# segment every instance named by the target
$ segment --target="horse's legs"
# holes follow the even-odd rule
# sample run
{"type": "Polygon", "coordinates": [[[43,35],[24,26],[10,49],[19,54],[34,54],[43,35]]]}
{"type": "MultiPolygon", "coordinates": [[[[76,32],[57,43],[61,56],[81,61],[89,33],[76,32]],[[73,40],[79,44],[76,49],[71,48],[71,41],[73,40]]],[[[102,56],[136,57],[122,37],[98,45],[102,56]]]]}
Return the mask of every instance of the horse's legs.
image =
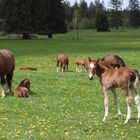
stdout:
{"type": "Polygon", "coordinates": [[[129,92],[128,88],[125,88],[124,90],[126,98],[127,106],[127,114],[126,119],[124,123],[127,124],[131,117],[131,110],[132,98],[129,94],[129,92]]]}
{"type": "Polygon", "coordinates": [[[8,85],[9,92],[13,91],[12,90],[12,83],[13,71],[12,71],[6,75],[6,77],[8,85]]]}
{"type": "Polygon", "coordinates": [[[137,95],[137,91],[135,87],[134,86],[130,86],[130,90],[131,90],[133,97],[134,95],[134,100],[137,107],[138,113],[137,123],[138,122],[140,122],[140,98],[138,94],[137,95]]]}
{"type": "Polygon", "coordinates": [[[64,72],[65,70],[65,64],[61,62],[60,67],[61,67],[61,71],[64,72]]]}
{"type": "Polygon", "coordinates": [[[67,67],[67,71],[68,69],[69,61],[68,63],[67,61],[66,65],[67,67]]]}
{"type": "Polygon", "coordinates": [[[5,84],[5,77],[3,76],[1,76],[1,80],[2,90],[2,94],[1,92],[2,97],[5,97],[5,93],[6,89],[5,84]]]}
{"type": "Polygon", "coordinates": [[[78,64],[76,64],[76,72],[78,72],[78,64]]]}
{"type": "Polygon", "coordinates": [[[112,89],[111,90],[113,94],[114,102],[115,106],[116,105],[119,118],[123,115],[122,114],[119,107],[116,94],[116,90],[114,88],[112,89]]]}
{"type": "Polygon", "coordinates": [[[109,100],[109,90],[107,88],[103,87],[104,96],[104,100],[105,112],[103,120],[104,122],[108,116],[108,112],[109,100]]]}
{"type": "Polygon", "coordinates": [[[57,59],[57,71],[59,71],[59,61],[57,59]]]}

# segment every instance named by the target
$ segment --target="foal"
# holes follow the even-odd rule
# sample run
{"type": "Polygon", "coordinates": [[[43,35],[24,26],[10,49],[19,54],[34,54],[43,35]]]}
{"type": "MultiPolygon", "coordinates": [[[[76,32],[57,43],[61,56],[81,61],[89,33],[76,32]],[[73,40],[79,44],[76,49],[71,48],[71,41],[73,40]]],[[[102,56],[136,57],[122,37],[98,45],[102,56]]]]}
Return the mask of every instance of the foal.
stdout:
{"type": "Polygon", "coordinates": [[[105,112],[103,120],[104,122],[108,116],[108,111],[109,99],[108,101],[109,95],[109,90],[111,90],[114,96],[114,102],[117,108],[118,114],[120,118],[121,116],[121,112],[118,105],[117,101],[116,90],[114,89],[119,88],[121,88],[124,92],[126,98],[127,106],[127,116],[125,121],[125,125],[128,122],[131,117],[131,112],[132,98],[130,94],[129,93],[129,89],[130,89],[134,98],[134,100],[137,106],[138,114],[137,122],[139,122],[140,120],[140,98],[138,94],[137,93],[137,89],[140,78],[139,72],[137,70],[127,67],[121,67],[118,69],[111,69],[109,65],[106,63],[102,61],[96,60],[91,60],[89,57],[89,63],[88,76],[90,80],[92,80],[94,75],[96,74],[100,79],[100,82],[103,88],[104,96],[104,100],[105,112]]]}
{"type": "Polygon", "coordinates": [[[107,55],[105,56],[100,60],[104,61],[109,64],[114,68],[116,67],[120,68],[121,67],[125,67],[125,63],[122,58],[117,55],[107,55]]]}
{"type": "Polygon", "coordinates": [[[81,72],[83,70],[81,69],[80,71],[80,67],[78,66],[80,66],[84,67],[87,72],[88,65],[87,61],[85,59],[78,57],[78,59],[77,57],[75,61],[76,65],[76,72],[81,72]]]}
{"type": "Polygon", "coordinates": [[[32,79],[26,79],[22,80],[16,89],[14,93],[14,96],[17,97],[21,98],[22,97],[29,97],[30,95],[29,96],[30,88],[30,80],[32,79]]]}
{"type": "Polygon", "coordinates": [[[59,71],[59,66],[62,72],[64,72],[67,67],[67,71],[68,70],[69,60],[67,55],[63,54],[58,54],[57,59],[57,71],[59,71]]]}

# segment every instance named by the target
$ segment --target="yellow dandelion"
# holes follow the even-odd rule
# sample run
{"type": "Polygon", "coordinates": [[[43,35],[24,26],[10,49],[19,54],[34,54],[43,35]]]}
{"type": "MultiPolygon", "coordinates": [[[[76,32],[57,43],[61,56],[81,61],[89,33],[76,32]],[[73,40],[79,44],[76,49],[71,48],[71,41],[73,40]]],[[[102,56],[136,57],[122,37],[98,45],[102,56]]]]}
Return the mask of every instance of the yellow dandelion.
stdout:
{"type": "Polygon", "coordinates": [[[40,136],[43,137],[45,136],[45,132],[43,130],[41,133],[40,131],[40,136]]]}

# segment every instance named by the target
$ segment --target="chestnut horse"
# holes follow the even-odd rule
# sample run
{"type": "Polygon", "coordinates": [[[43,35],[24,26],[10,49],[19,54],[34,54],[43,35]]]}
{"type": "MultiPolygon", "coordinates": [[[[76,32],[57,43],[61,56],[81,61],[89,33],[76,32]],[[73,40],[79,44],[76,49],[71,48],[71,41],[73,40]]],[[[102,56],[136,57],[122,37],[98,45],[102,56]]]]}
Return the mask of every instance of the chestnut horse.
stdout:
{"type": "Polygon", "coordinates": [[[77,57],[75,61],[76,65],[76,72],[81,72],[83,70],[79,68],[81,67],[80,66],[84,67],[87,72],[88,65],[87,61],[85,59],[78,57],[78,59],[77,57]]]}
{"type": "Polygon", "coordinates": [[[104,61],[109,64],[114,68],[116,67],[120,68],[121,67],[125,67],[125,63],[122,58],[117,55],[107,55],[105,56],[100,60],[104,61]]]}
{"type": "Polygon", "coordinates": [[[29,97],[30,95],[29,96],[30,88],[30,83],[31,79],[27,78],[25,79],[23,79],[17,87],[14,93],[14,96],[19,98],[24,97],[29,97]]]}
{"type": "Polygon", "coordinates": [[[64,72],[67,67],[67,71],[68,70],[69,60],[67,55],[63,54],[58,54],[57,59],[57,71],[59,71],[59,66],[62,72],[64,72]]]}
{"type": "Polygon", "coordinates": [[[90,80],[92,80],[94,75],[96,74],[100,79],[100,82],[103,88],[104,96],[105,113],[104,116],[103,121],[105,121],[108,116],[108,112],[109,100],[108,101],[109,95],[109,90],[111,90],[113,94],[114,98],[114,102],[117,108],[118,114],[121,118],[121,112],[117,102],[116,89],[117,88],[121,88],[124,92],[125,98],[126,96],[127,108],[127,116],[125,121],[125,125],[128,122],[131,117],[131,112],[132,98],[129,92],[129,88],[130,89],[134,98],[135,103],[137,107],[138,112],[138,116],[137,120],[139,123],[140,119],[140,98],[138,94],[137,93],[137,89],[140,78],[139,72],[136,70],[132,68],[128,67],[121,67],[118,69],[111,69],[109,65],[106,63],[102,61],[96,60],[91,60],[89,57],[89,63],[88,76],[90,80]]]}
{"type": "Polygon", "coordinates": [[[2,88],[2,97],[5,97],[5,90],[6,92],[5,83],[5,77],[6,75],[6,79],[8,84],[9,91],[11,91],[11,87],[12,81],[13,73],[15,66],[15,59],[12,52],[8,50],[0,50],[0,73],[2,88]]]}

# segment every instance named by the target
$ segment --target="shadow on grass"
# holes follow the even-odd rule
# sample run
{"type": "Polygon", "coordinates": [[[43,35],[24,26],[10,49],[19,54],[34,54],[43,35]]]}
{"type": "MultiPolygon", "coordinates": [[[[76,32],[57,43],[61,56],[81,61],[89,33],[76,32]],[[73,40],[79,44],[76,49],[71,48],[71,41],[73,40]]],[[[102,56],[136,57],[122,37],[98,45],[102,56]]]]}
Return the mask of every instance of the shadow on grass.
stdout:
{"type": "MultiPolygon", "coordinates": [[[[11,92],[6,92],[6,97],[14,97],[14,92],[13,91],[11,92]]],[[[36,96],[38,94],[36,92],[30,91],[29,95],[32,97],[32,96],[36,96]]],[[[27,97],[22,97],[25,98],[27,97]]]]}

